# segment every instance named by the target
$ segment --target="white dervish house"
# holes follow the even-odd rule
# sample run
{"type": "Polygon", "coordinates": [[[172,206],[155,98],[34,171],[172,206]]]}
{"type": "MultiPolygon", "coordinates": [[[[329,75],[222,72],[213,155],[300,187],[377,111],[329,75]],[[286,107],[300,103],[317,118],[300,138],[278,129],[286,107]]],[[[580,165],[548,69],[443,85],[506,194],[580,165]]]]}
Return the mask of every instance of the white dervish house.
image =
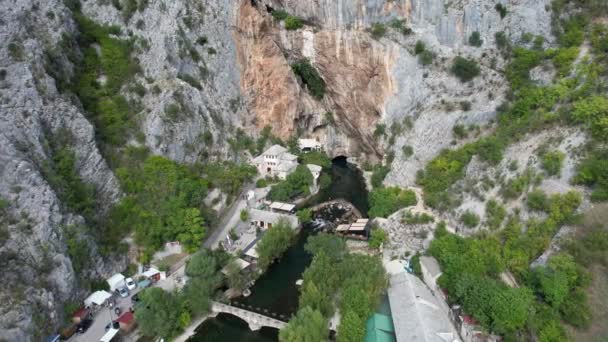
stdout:
{"type": "Polygon", "coordinates": [[[285,147],[278,145],[273,145],[259,156],[253,159],[253,162],[256,166],[260,175],[263,177],[277,177],[281,179],[286,179],[287,175],[294,171],[298,165],[297,156],[290,153],[288,151],[285,147]]]}

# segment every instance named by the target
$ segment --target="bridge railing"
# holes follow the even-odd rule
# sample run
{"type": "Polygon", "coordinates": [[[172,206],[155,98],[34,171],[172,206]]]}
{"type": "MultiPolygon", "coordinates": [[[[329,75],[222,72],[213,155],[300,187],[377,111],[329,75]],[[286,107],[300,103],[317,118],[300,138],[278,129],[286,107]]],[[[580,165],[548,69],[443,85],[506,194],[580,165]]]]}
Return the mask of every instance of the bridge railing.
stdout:
{"type": "Polygon", "coordinates": [[[286,323],[290,318],[285,315],[276,313],[266,309],[251,305],[250,305],[235,301],[222,301],[219,303],[226,305],[237,308],[254,313],[286,323]]]}

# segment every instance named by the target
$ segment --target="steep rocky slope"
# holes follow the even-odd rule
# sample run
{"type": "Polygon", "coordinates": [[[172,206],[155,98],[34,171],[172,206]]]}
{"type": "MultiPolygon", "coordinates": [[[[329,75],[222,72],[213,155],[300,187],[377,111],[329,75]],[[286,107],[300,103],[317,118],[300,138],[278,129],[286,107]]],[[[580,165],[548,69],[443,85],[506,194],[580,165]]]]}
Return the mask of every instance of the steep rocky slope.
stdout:
{"type": "MultiPolygon", "coordinates": [[[[66,246],[67,239],[64,228],[71,225],[83,225],[82,217],[74,215],[60,199],[49,179],[54,177],[54,150],[52,144],[62,138],[75,157],[75,169],[82,180],[94,186],[99,200],[98,210],[106,210],[121,194],[116,179],[97,149],[93,127],[84,116],[81,109],[66,96],[59,94],[54,80],[45,69],[46,62],[44,53],[58,44],[62,34],[69,33],[74,29],[69,13],[61,3],[53,1],[35,4],[25,2],[11,3],[5,1],[1,4],[3,21],[0,33],[3,43],[0,52],[2,63],[0,126],[0,196],[4,204],[0,221],[4,237],[0,246],[3,278],[0,288],[0,298],[3,303],[0,307],[0,339],[11,341],[25,341],[27,337],[38,336],[41,324],[57,324],[61,311],[61,304],[79,293],[79,285],[66,246]]],[[[89,253],[91,260],[88,272],[94,275],[103,275],[125,265],[122,261],[111,262],[101,260],[92,242],[89,253]]],[[[86,235],[77,234],[79,239],[87,239],[86,235]]]]}
{"type": "MultiPolygon", "coordinates": [[[[495,34],[503,31],[512,42],[519,41],[524,32],[542,36],[552,44],[550,0],[514,0],[500,1],[509,11],[503,19],[491,0],[307,0],[101,1],[88,0],[81,3],[82,14],[98,23],[120,27],[119,40],[135,39],[134,56],[142,69],[120,89],[128,100],[140,102],[135,115],[137,131],[128,144],[148,147],[152,152],[187,164],[212,158],[222,160],[234,157],[228,141],[242,132],[255,137],[264,126],[271,126],[273,134],[284,139],[297,135],[320,139],[330,156],[343,155],[377,163],[392,151],[395,157],[385,183],[406,187],[415,185],[416,172],[444,148],[462,145],[475,138],[457,139],[453,132],[453,125],[479,125],[479,136],[489,133],[497,108],[503,101],[508,87],[502,73],[505,63],[495,43],[495,34]],[[315,98],[290,66],[306,57],[327,84],[323,98],[315,98]],[[460,55],[478,60],[482,75],[464,85],[448,71],[453,57],[460,55]],[[270,13],[280,9],[303,19],[304,26],[292,31],[270,13]],[[431,64],[423,66],[415,52],[416,41],[422,41],[434,56],[431,64]],[[483,42],[479,48],[467,43],[472,33],[478,31],[483,42]],[[401,128],[390,134],[379,134],[379,127],[397,127],[401,128]],[[372,26],[384,23],[385,33],[373,35],[372,26]],[[411,147],[413,154],[406,153],[405,145],[411,147]]],[[[60,1],[31,2],[3,0],[0,4],[2,19],[0,23],[0,99],[0,197],[4,202],[0,229],[9,235],[0,239],[0,253],[5,261],[0,296],[0,340],[32,340],[41,331],[40,322],[54,329],[63,318],[62,304],[82,294],[82,286],[69,256],[68,239],[75,237],[65,227],[85,227],[85,220],[71,207],[54,178],[62,150],[72,151],[77,176],[95,189],[96,209],[103,213],[122,196],[117,180],[100,151],[95,129],[76,97],[68,91],[59,92],[61,75],[73,75],[75,67],[68,55],[82,53],[77,46],[65,45],[65,37],[78,36],[74,14],[60,1]]],[[[502,164],[488,170],[474,161],[467,170],[466,184],[507,169],[510,161],[539,168],[531,152],[548,139],[540,134],[509,148],[502,164]]],[[[76,238],[88,241],[91,261],[83,272],[92,278],[103,277],[126,266],[125,258],[108,260],[101,257],[89,231],[78,228],[76,238]]],[[[566,186],[574,164],[573,149],[585,142],[583,132],[563,132],[571,138],[555,146],[569,154],[561,178],[545,180],[542,185],[552,191],[566,186]]],[[[454,227],[459,213],[469,209],[482,215],[483,201],[470,193],[456,211],[446,217],[454,227]]],[[[549,78],[539,69],[538,81],[549,78]]]]}

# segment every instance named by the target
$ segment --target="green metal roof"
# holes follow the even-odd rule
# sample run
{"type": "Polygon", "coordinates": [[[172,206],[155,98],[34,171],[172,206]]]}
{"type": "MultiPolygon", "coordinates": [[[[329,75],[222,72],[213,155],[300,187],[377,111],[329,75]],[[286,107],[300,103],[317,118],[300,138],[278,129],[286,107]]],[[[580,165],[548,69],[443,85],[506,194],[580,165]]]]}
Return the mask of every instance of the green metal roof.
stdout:
{"type": "Polygon", "coordinates": [[[375,313],[367,320],[366,325],[366,331],[365,342],[396,342],[393,323],[391,317],[386,315],[375,313]]]}

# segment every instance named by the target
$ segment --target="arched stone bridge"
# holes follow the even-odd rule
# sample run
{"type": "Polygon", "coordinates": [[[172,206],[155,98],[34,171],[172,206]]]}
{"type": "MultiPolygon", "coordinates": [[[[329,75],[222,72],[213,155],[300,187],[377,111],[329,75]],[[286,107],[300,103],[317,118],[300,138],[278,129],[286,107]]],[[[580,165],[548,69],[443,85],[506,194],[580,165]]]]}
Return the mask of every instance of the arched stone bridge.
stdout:
{"type": "Polygon", "coordinates": [[[263,327],[269,327],[279,329],[281,329],[287,325],[287,323],[270,317],[241,308],[217,302],[213,301],[212,304],[212,312],[211,316],[215,316],[219,313],[225,313],[233,315],[238,317],[242,319],[248,323],[250,330],[255,331],[260,329],[263,327]]]}

